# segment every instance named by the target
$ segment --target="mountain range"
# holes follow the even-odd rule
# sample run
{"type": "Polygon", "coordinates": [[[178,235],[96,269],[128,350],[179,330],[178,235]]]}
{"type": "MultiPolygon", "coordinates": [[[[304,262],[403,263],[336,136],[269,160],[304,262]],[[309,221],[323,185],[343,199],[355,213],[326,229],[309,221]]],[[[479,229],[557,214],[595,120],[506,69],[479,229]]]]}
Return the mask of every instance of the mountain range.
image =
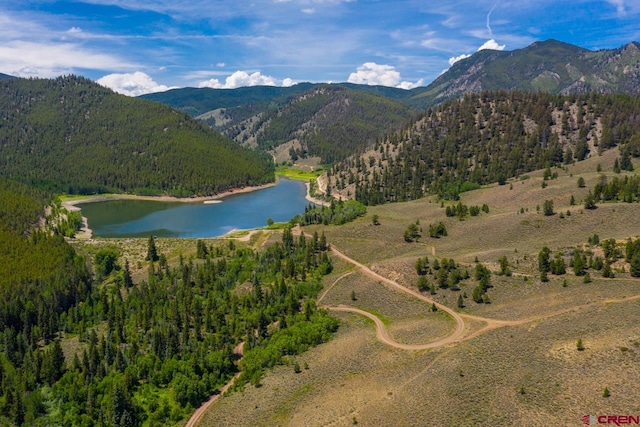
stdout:
{"type": "MultiPolygon", "coordinates": [[[[310,158],[312,164],[332,164],[361,156],[373,147],[395,138],[425,115],[432,116],[436,105],[467,95],[503,90],[552,95],[596,93],[637,95],[640,90],[640,44],[633,42],[614,50],[592,51],[549,39],[512,52],[484,50],[458,62],[428,86],[409,90],[379,86],[301,83],[290,87],[245,87],[231,90],[186,88],[151,94],[135,99],[116,94],[86,79],[70,76],[53,79],[22,79],[1,75],[0,107],[1,127],[0,165],[3,176],[47,188],[69,192],[122,191],[180,195],[211,194],[233,187],[265,183],[273,179],[273,167],[264,152],[279,162],[310,158]],[[177,112],[150,99],[182,111],[177,112]]],[[[501,174],[494,171],[488,175],[494,180],[501,174]]],[[[502,174],[513,175],[518,169],[513,169],[502,174]]],[[[526,168],[540,165],[539,159],[526,168]]],[[[541,132],[544,124],[535,122],[541,132]]],[[[439,114],[451,114],[445,109],[439,114]]]]}
{"type": "Polygon", "coordinates": [[[236,89],[186,88],[145,95],[145,99],[159,101],[190,114],[243,145],[269,150],[277,160],[295,160],[301,156],[318,156],[321,163],[331,163],[363,149],[394,130],[410,117],[446,101],[460,98],[466,94],[503,89],[556,94],[580,94],[590,92],[640,94],[640,44],[632,42],[617,49],[593,51],[554,40],[548,40],[534,43],[525,48],[512,51],[483,50],[455,63],[452,67],[427,86],[408,90],[379,86],[356,85],[347,83],[331,84],[302,83],[291,87],[244,87],[236,89]]]}
{"type": "Polygon", "coordinates": [[[555,40],[538,41],[525,48],[512,51],[483,50],[454,64],[450,69],[424,88],[415,89],[409,103],[415,107],[428,107],[450,99],[458,98],[467,93],[479,93],[484,90],[519,90],[566,94],[592,92],[637,94],[640,90],[640,45],[635,41],[617,49],[592,51],[555,40]]]}

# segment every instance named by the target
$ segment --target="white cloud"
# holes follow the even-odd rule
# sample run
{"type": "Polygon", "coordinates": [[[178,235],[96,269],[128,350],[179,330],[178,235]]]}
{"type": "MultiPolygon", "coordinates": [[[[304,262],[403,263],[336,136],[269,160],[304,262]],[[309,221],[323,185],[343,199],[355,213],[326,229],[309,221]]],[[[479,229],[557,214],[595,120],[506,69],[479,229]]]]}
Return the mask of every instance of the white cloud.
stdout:
{"type": "Polygon", "coordinates": [[[78,27],[71,27],[66,33],[70,35],[73,35],[82,33],[82,29],[78,27]]]}
{"type": "Polygon", "coordinates": [[[294,85],[298,82],[296,82],[290,78],[285,78],[282,82],[282,86],[285,87],[289,87],[294,85]]]}
{"type": "Polygon", "coordinates": [[[105,70],[113,69],[115,63],[123,69],[132,68],[133,64],[128,64],[120,58],[105,54],[94,52],[72,43],[42,43],[23,41],[14,41],[0,44],[0,71],[9,74],[21,77],[41,77],[46,78],[73,73],[78,69],[105,70]]]}
{"type": "Polygon", "coordinates": [[[269,86],[277,86],[276,79],[270,76],[263,75],[258,71],[250,74],[245,71],[236,71],[225,79],[225,84],[221,83],[218,79],[212,79],[198,83],[198,87],[207,87],[219,89],[230,89],[245,86],[256,86],[260,85],[269,86]]]}
{"type": "MultiPolygon", "coordinates": [[[[482,50],[498,50],[503,51],[506,47],[506,45],[499,45],[493,38],[487,41],[477,49],[478,52],[482,50]]],[[[450,66],[461,60],[465,59],[471,56],[470,54],[462,54],[456,57],[451,57],[448,61],[450,66]]]]}
{"type": "Polygon", "coordinates": [[[315,12],[315,8],[306,8],[301,10],[301,12],[305,14],[314,14],[315,12]]]}
{"type": "Polygon", "coordinates": [[[402,82],[396,86],[398,88],[408,90],[418,87],[423,86],[424,84],[424,79],[419,79],[417,82],[413,83],[414,82],[404,81],[402,82]]]}
{"type": "Polygon", "coordinates": [[[414,83],[401,80],[400,74],[393,66],[381,64],[377,64],[372,62],[368,62],[358,67],[356,72],[350,74],[348,80],[349,83],[372,85],[378,85],[408,89],[422,85],[423,81],[422,79],[414,83]]]}
{"type": "Polygon", "coordinates": [[[469,54],[462,54],[456,57],[450,57],[448,61],[450,66],[461,60],[468,58],[472,55],[469,54]]]}
{"type": "Polygon", "coordinates": [[[626,14],[625,0],[606,0],[607,2],[616,7],[616,11],[619,16],[625,16],[626,14]]]}
{"type": "Polygon", "coordinates": [[[479,50],[477,51],[486,50],[497,50],[501,51],[505,49],[507,45],[499,45],[494,39],[490,39],[477,49],[479,50]]]}
{"type": "Polygon", "coordinates": [[[349,75],[348,82],[358,84],[376,85],[391,86],[395,86],[399,84],[401,80],[400,74],[393,66],[385,65],[380,65],[372,62],[368,62],[358,67],[356,72],[349,75]]]}
{"type": "Polygon", "coordinates": [[[226,65],[226,63],[224,62],[218,62],[216,65],[216,67],[220,68],[224,68],[226,65]]]}
{"type": "Polygon", "coordinates": [[[139,71],[134,72],[135,73],[115,74],[106,75],[96,82],[111,89],[119,93],[130,96],[137,96],[149,93],[165,91],[174,88],[158,84],[147,74],[139,71]]]}

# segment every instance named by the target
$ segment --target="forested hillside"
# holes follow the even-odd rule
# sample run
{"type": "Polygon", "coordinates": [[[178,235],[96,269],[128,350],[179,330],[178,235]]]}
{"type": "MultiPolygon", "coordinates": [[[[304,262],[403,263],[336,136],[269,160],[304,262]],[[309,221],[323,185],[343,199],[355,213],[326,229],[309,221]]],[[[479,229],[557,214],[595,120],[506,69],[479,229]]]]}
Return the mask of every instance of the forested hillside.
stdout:
{"type": "Polygon", "coordinates": [[[221,130],[224,134],[242,144],[256,146],[265,151],[272,149],[286,143],[290,143],[290,154],[293,161],[299,157],[314,156],[320,157],[322,163],[331,163],[363,150],[385,133],[398,129],[414,115],[413,111],[399,102],[365,91],[348,89],[338,85],[321,85],[303,94],[284,100],[256,113],[252,105],[241,107],[223,112],[229,120],[221,126],[215,126],[215,119],[206,121],[221,130]],[[247,109],[254,114],[246,114],[247,109]]]}
{"type": "Polygon", "coordinates": [[[94,426],[179,425],[197,406],[240,369],[243,373],[238,384],[260,384],[264,369],[283,362],[283,357],[297,354],[328,339],[337,326],[337,321],[318,309],[313,300],[322,286],[321,277],[332,270],[325,235],[294,238],[290,229],[284,231],[282,241],[259,252],[221,241],[215,248],[197,241],[197,259],[181,259],[178,266],[170,267],[163,254],[153,250],[147,280],[137,284],[133,282],[128,262],[119,258],[118,253],[109,248],[98,250],[94,260],[95,275],[91,275],[85,258],[78,256],[63,237],[41,230],[45,204],[51,201],[47,194],[0,178],[0,425],[79,425],[94,426]],[[238,366],[233,348],[244,341],[244,358],[238,366]]]}
{"type": "Polygon", "coordinates": [[[374,204],[415,199],[435,193],[447,198],[456,198],[460,192],[493,182],[501,182],[533,170],[581,160],[619,145],[622,157],[640,156],[640,98],[624,95],[605,95],[596,93],[565,96],[537,93],[497,91],[472,94],[427,111],[425,115],[402,131],[393,134],[363,155],[350,158],[334,166],[328,173],[329,191],[356,198],[366,204],[374,204]]]}
{"type": "Polygon", "coordinates": [[[240,147],[186,115],[159,104],[116,94],[84,78],[68,76],[49,80],[8,79],[0,81],[0,175],[42,188],[77,194],[111,191],[182,196],[215,194],[229,188],[263,184],[274,180],[273,165],[267,157],[240,147]]]}
{"type": "Polygon", "coordinates": [[[90,292],[90,274],[84,259],[76,254],[62,236],[49,234],[39,229],[39,219],[44,215],[45,205],[51,201],[47,194],[20,184],[0,179],[0,382],[0,424],[11,425],[15,422],[22,423],[26,412],[36,404],[30,389],[34,376],[54,376],[52,360],[53,352],[35,350],[41,347],[48,347],[59,331],[61,319],[69,308],[85,300],[90,292]]]}

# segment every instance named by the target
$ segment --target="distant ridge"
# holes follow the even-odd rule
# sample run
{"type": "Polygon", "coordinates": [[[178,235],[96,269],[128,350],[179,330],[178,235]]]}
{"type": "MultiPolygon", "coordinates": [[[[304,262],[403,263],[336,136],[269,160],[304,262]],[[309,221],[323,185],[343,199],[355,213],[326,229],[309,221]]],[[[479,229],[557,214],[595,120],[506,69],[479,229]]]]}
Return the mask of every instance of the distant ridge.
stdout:
{"type": "MultiPolygon", "coordinates": [[[[160,102],[185,112],[195,117],[216,109],[225,108],[232,108],[249,104],[262,104],[288,97],[299,95],[319,87],[326,86],[328,83],[310,83],[306,82],[287,87],[265,86],[254,86],[229,89],[198,88],[188,87],[141,95],[140,98],[160,102]]],[[[410,97],[412,92],[406,90],[384,86],[373,86],[348,83],[338,83],[331,86],[363,91],[401,101],[410,97]]]]}
{"type": "Polygon", "coordinates": [[[12,79],[16,78],[16,77],[9,75],[1,73],[0,74],[0,80],[7,79],[12,79]]]}
{"type": "Polygon", "coordinates": [[[397,129],[416,113],[400,101],[411,94],[406,90],[381,86],[367,86],[351,84],[320,84],[302,83],[287,88],[266,86],[246,87],[234,89],[186,88],[142,96],[142,98],[161,102],[191,114],[241,145],[268,151],[281,160],[307,156],[318,157],[322,163],[331,163],[364,148],[378,137],[397,129]]]}
{"type": "Polygon", "coordinates": [[[533,43],[526,48],[510,51],[483,50],[457,63],[427,86],[413,90],[413,96],[406,102],[414,108],[423,108],[435,105],[451,99],[458,98],[467,93],[479,93],[485,90],[517,90],[565,94],[576,94],[592,92],[640,94],[640,45],[636,42],[629,43],[617,49],[592,51],[555,40],[548,40],[533,43]]]}
{"type": "Polygon", "coordinates": [[[556,40],[534,42],[525,48],[511,51],[482,50],[457,63],[427,86],[408,90],[382,86],[372,86],[347,83],[327,84],[302,83],[289,87],[256,86],[233,89],[187,88],[145,95],[145,99],[159,101],[196,117],[240,144],[268,151],[280,161],[318,155],[323,163],[336,162],[360,151],[382,135],[393,132],[414,114],[454,99],[460,99],[467,94],[478,94],[484,91],[512,90],[554,94],[575,95],[593,92],[608,94],[640,94],[640,44],[632,42],[616,49],[593,51],[556,40]],[[396,104],[404,104],[406,111],[402,111],[396,104]],[[348,99],[341,107],[338,99],[348,99]],[[354,126],[354,117],[360,122],[354,126]]]}
{"type": "MultiPolygon", "coordinates": [[[[467,93],[479,93],[485,90],[517,90],[567,94],[592,92],[640,94],[640,44],[634,41],[619,48],[594,51],[556,40],[537,41],[524,48],[511,51],[483,50],[475,53],[468,58],[458,61],[429,85],[408,90],[382,86],[372,86],[347,83],[337,83],[333,85],[372,93],[399,101],[412,108],[422,110],[451,99],[459,98],[467,93]]],[[[215,109],[236,107],[250,103],[264,103],[283,97],[301,94],[323,84],[301,83],[290,87],[257,86],[232,89],[191,88],[174,89],[165,92],[143,95],[142,98],[161,102],[188,113],[194,117],[215,109]]]]}

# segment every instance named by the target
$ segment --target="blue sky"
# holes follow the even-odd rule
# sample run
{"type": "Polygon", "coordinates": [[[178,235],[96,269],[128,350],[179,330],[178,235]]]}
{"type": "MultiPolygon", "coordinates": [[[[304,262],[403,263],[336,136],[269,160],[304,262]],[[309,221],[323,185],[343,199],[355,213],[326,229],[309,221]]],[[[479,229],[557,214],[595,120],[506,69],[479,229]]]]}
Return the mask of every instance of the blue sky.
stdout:
{"type": "Polygon", "coordinates": [[[617,48],[629,42],[640,40],[640,0],[366,0],[132,0],[95,0],[73,1],[37,0],[0,0],[0,72],[23,77],[51,77],[73,73],[93,79],[122,93],[133,95],[185,86],[228,88],[260,84],[284,86],[300,82],[351,82],[408,88],[427,85],[454,62],[483,48],[511,50],[523,48],[535,41],[552,38],[590,49],[617,48]]]}

